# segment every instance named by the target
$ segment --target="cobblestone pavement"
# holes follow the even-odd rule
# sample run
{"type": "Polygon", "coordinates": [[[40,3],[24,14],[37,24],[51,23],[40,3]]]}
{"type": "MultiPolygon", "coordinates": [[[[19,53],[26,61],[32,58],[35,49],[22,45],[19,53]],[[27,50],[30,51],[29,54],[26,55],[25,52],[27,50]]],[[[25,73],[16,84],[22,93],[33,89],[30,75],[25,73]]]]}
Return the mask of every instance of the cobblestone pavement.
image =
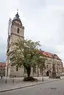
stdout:
{"type": "MultiPolygon", "coordinates": [[[[13,78],[15,79],[11,78],[6,78],[0,79],[0,91],[2,91],[12,89],[23,87],[37,84],[42,82],[42,81],[42,77],[38,77],[37,80],[38,78],[38,82],[25,82],[21,81],[24,79],[22,78],[13,78]]],[[[43,82],[48,81],[50,81],[48,77],[44,77],[44,81],[43,82]]]]}
{"type": "MultiPolygon", "coordinates": [[[[54,81],[53,79],[49,79],[48,77],[44,77],[44,81],[42,81],[42,77],[36,77],[38,80],[38,82],[25,82],[21,81],[24,79],[22,78],[14,78],[16,79],[11,78],[7,78],[7,82],[6,83],[6,78],[0,79],[0,92],[14,89],[18,89],[24,87],[38,84],[47,82],[54,81]]],[[[56,80],[57,80],[57,79],[56,78],[56,80]]]]}
{"type": "Polygon", "coordinates": [[[61,80],[60,78],[60,80],[52,82],[50,82],[42,84],[29,87],[21,89],[13,90],[14,91],[1,92],[0,95],[64,95],[64,79],[61,80]]]}

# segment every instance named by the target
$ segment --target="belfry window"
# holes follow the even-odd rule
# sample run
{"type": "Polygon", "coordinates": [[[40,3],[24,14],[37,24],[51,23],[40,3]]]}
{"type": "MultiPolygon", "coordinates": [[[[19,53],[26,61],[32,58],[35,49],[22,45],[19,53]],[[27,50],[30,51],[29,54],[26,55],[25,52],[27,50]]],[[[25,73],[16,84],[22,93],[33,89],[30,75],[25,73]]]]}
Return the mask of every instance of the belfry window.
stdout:
{"type": "Polygon", "coordinates": [[[17,30],[17,33],[19,33],[19,27],[17,30]]]}

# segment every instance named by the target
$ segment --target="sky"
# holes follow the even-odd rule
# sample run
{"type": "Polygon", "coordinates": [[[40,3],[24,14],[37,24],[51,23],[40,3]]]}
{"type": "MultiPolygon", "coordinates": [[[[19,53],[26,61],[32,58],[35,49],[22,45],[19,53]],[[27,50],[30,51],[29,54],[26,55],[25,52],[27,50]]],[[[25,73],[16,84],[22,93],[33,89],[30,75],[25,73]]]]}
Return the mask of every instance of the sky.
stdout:
{"type": "Polygon", "coordinates": [[[6,52],[7,44],[8,28],[8,23],[10,16],[13,20],[13,18],[15,15],[17,11],[17,8],[22,22],[25,28],[24,32],[25,34],[25,38],[34,40],[35,41],[40,41],[41,47],[42,50],[50,52],[58,55],[62,60],[64,63],[64,0],[1,0],[0,3],[0,40],[1,38],[0,43],[0,60],[1,62],[5,62],[6,60],[6,52]]]}

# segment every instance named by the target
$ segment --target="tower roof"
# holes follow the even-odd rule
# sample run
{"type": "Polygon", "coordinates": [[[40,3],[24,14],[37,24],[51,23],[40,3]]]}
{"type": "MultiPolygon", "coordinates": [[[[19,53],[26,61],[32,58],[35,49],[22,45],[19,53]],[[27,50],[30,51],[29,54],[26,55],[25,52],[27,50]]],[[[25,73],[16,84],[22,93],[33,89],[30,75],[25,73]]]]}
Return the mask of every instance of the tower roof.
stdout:
{"type": "Polygon", "coordinates": [[[21,24],[21,20],[19,14],[18,13],[18,11],[13,19],[13,21],[19,21],[21,24]]]}

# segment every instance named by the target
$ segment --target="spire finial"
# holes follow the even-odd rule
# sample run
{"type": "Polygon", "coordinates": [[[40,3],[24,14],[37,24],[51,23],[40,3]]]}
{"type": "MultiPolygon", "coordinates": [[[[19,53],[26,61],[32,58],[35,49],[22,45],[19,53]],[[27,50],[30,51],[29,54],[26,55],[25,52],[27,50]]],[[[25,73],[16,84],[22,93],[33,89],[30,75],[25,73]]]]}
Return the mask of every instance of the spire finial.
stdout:
{"type": "Polygon", "coordinates": [[[17,14],[19,10],[17,8],[17,14]]]}
{"type": "Polygon", "coordinates": [[[19,18],[18,10],[17,8],[17,12],[15,16],[17,17],[15,18],[19,18]]]}

